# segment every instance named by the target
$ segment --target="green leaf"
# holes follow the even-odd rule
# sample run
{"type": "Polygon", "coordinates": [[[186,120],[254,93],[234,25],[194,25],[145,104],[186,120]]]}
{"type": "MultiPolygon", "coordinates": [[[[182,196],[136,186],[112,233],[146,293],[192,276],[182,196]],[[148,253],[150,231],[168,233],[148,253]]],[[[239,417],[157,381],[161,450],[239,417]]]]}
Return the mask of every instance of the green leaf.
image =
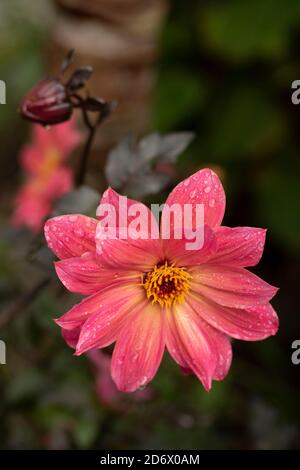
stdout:
{"type": "Polygon", "coordinates": [[[264,174],[259,178],[256,197],[257,197],[257,206],[261,216],[262,221],[262,225],[269,228],[269,236],[274,237],[286,248],[292,252],[300,252],[300,224],[299,211],[300,189],[298,172],[293,168],[287,170],[280,168],[276,168],[264,174]]]}
{"type": "Polygon", "coordinates": [[[275,2],[271,0],[234,0],[229,2],[219,4],[215,3],[211,4],[205,9],[201,6],[199,13],[200,18],[199,25],[199,33],[202,44],[204,40],[211,49],[234,61],[241,61],[256,58],[264,58],[271,59],[278,58],[284,55],[289,45],[289,33],[291,29],[300,20],[300,4],[298,0],[279,0],[275,2]]]}
{"type": "Polygon", "coordinates": [[[282,115],[274,104],[268,100],[268,97],[257,88],[248,86],[241,86],[229,92],[218,100],[217,99],[209,121],[210,123],[210,143],[209,145],[212,156],[218,159],[239,159],[242,157],[246,158],[256,153],[274,150],[281,144],[286,132],[286,124],[282,115]]]}
{"type": "Polygon", "coordinates": [[[79,448],[87,448],[91,446],[94,439],[96,438],[98,430],[98,422],[90,416],[91,417],[83,417],[78,419],[74,428],[73,433],[73,437],[77,444],[79,448]]]}
{"type": "Polygon", "coordinates": [[[206,94],[204,86],[199,77],[194,70],[183,69],[180,67],[173,66],[161,71],[158,81],[156,90],[154,106],[154,127],[161,131],[173,130],[182,124],[186,120],[191,120],[198,111],[206,94]]]}

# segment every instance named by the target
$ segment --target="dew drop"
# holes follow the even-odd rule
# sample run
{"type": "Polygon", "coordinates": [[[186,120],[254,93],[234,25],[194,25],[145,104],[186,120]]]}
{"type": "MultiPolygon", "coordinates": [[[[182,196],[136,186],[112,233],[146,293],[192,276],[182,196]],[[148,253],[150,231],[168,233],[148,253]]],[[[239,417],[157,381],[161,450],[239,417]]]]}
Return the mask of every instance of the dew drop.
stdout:
{"type": "Polygon", "coordinates": [[[139,390],[143,390],[146,386],[148,381],[148,378],[145,376],[141,378],[141,380],[139,390]]]}
{"type": "Polygon", "coordinates": [[[80,237],[84,237],[85,235],[85,231],[83,229],[79,228],[74,230],[74,234],[75,234],[80,237]]]}

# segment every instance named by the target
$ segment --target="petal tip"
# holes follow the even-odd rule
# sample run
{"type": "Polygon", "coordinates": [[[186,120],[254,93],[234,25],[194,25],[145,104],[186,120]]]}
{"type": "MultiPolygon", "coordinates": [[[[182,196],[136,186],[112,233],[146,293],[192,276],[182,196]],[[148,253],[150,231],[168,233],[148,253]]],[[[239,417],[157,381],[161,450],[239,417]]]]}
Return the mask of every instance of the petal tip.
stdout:
{"type": "Polygon", "coordinates": [[[210,392],[212,387],[212,379],[210,378],[206,380],[202,380],[202,384],[206,392],[210,392]]]}
{"type": "Polygon", "coordinates": [[[71,327],[69,323],[62,318],[65,316],[61,316],[63,317],[53,319],[54,323],[60,327],[61,328],[66,330],[70,330],[74,327],[72,325],[71,327]]]}
{"type": "Polygon", "coordinates": [[[85,352],[82,347],[81,349],[79,345],[78,347],[78,343],[76,349],[73,354],[73,355],[77,357],[81,355],[85,352]]]}

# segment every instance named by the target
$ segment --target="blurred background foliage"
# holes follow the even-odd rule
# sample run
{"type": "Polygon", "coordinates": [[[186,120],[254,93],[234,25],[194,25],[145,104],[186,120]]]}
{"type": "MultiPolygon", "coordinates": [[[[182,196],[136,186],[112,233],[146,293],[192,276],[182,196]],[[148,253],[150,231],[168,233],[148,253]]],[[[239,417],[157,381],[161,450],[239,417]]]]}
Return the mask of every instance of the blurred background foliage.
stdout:
{"type": "MultiPolygon", "coordinates": [[[[299,402],[300,368],[291,363],[291,342],[300,337],[299,292],[299,266],[300,238],[299,129],[300,109],[291,104],[291,82],[300,78],[300,4],[298,0],[172,1],[160,38],[160,54],[152,106],[153,111],[150,129],[162,132],[194,131],[197,137],[178,160],[177,180],[208,164],[216,169],[222,178],[227,192],[226,225],[262,226],[269,228],[265,256],[255,272],[281,288],[274,302],[281,321],[278,335],[261,343],[234,342],[234,359],[228,379],[216,384],[208,395],[194,377],[182,377],[176,366],[166,356],[158,374],[151,385],[151,396],[142,400],[120,395],[121,406],[103,402],[96,392],[94,373],[86,357],[75,358],[61,339],[59,330],[52,320],[76,302],[75,295],[68,296],[57,283],[42,291],[31,304],[7,322],[5,308],[25,290],[32,279],[40,279],[41,273],[34,264],[26,262],[29,239],[9,228],[8,219],[20,176],[17,164],[17,151],[26,138],[26,127],[15,111],[21,96],[46,71],[47,59],[44,53],[47,37],[45,19],[52,16],[48,1],[13,0],[0,3],[0,78],[6,81],[8,89],[7,105],[0,108],[1,166],[1,197],[0,292],[3,311],[0,315],[0,337],[7,342],[7,366],[0,366],[0,440],[2,448],[106,448],[127,449],[138,448],[241,449],[256,448],[286,449],[300,448],[300,409],[299,402]]],[[[167,190],[158,197],[163,202],[167,190]]]]}

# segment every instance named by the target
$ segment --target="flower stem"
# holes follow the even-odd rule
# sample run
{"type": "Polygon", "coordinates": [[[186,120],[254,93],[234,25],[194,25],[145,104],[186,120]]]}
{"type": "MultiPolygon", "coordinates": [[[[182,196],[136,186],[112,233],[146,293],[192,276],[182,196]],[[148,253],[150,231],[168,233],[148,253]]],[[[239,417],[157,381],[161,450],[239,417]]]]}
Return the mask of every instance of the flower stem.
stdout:
{"type": "Polygon", "coordinates": [[[87,127],[88,131],[88,136],[85,144],[83,150],[81,157],[80,162],[79,168],[76,180],[76,186],[81,186],[84,182],[87,170],[88,159],[91,149],[92,145],[95,135],[96,128],[97,127],[88,125],[87,127]]]}
{"type": "Polygon", "coordinates": [[[108,117],[112,109],[113,108],[109,106],[109,103],[106,104],[108,105],[105,109],[98,111],[98,115],[96,120],[93,124],[89,117],[87,110],[83,107],[82,108],[83,121],[88,131],[88,136],[82,152],[79,168],[76,181],[76,186],[79,186],[83,184],[86,176],[87,170],[88,161],[97,128],[99,127],[106,117],[108,117]]]}

